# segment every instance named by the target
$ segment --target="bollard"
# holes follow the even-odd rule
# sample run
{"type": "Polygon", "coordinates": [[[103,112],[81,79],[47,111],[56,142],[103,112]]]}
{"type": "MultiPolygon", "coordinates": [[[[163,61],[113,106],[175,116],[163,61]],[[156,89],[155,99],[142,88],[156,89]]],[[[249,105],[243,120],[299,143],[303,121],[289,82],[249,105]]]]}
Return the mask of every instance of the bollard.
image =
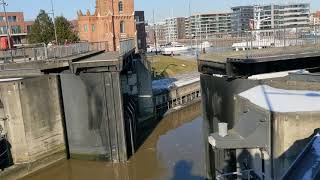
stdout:
{"type": "Polygon", "coordinates": [[[219,136],[224,137],[228,135],[228,123],[218,123],[218,132],[219,136]]]}

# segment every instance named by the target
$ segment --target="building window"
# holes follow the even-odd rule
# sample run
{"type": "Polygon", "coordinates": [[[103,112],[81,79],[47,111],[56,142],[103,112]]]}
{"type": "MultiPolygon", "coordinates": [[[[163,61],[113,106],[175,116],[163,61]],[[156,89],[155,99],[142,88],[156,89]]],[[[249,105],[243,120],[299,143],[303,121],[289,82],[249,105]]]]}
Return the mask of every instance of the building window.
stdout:
{"type": "Polygon", "coordinates": [[[140,16],[135,16],[135,19],[138,24],[140,21],[140,16]]]}
{"type": "Polygon", "coordinates": [[[86,23],[84,26],[84,32],[88,32],[88,25],[86,23]]]}
{"type": "Polygon", "coordinates": [[[119,7],[119,12],[123,12],[123,2],[121,0],[118,5],[119,6],[118,9],[119,7]]]}
{"type": "Polygon", "coordinates": [[[95,32],[95,24],[92,24],[92,32],[95,32]]]}
{"type": "Polygon", "coordinates": [[[13,34],[17,34],[21,33],[21,27],[19,26],[12,26],[11,29],[13,34]]]}
{"type": "Polygon", "coordinates": [[[4,22],[5,20],[4,16],[0,16],[0,22],[4,22]]]}
{"type": "Polygon", "coordinates": [[[11,22],[17,22],[17,17],[15,16],[8,16],[8,21],[11,22]]]}
{"type": "Polygon", "coordinates": [[[31,33],[32,27],[32,25],[27,25],[27,32],[28,34],[31,33]]]}
{"type": "Polygon", "coordinates": [[[120,23],[120,33],[125,33],[125,23],[126,22],[122,21],[120,23]]]}
{"type": "Polygon", "coordinates": [[[5,26],[1,26],[0,29],[0,34],[7,34],[7,27],[5,26]]]}

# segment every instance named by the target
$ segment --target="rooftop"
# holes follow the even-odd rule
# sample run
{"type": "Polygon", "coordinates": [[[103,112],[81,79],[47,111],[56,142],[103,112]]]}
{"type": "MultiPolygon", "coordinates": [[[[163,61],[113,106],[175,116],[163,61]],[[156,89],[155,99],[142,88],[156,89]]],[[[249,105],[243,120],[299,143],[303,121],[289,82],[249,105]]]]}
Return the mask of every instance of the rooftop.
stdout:
{"type": "Polygon", "coordinates": [[[269,111],[276,112],[286,113],[295,112],[320,112],[320,91],[300,90],[288,90],[276,88],[271,87],[267,85],[260,85],[243,92],[239,94],[239,96],[248,100],[252,103],[260,107],[269,111]]]}
{"type": "Polygon", "coordinates": [[[220,11],[222,12],[217,11],[216,12],[212,12],[202,13],[196,13],[192,14],[192,16],[207,15],[213,15],[226,14],[230,14],[233,12],[229,11],[220,11]]]}

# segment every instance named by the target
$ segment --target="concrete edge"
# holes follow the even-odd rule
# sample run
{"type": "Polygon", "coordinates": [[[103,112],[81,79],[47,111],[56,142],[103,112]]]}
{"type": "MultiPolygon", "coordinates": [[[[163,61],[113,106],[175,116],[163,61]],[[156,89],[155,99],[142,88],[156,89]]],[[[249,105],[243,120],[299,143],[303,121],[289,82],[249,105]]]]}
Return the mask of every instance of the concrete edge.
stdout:
{"type": "Polygon", "coordinates": [[[0,179],[3,180],[13,180],[20,179],[27,176],[40,170],[56,163],[61,160],[66,159],[66,154],[65,149],[58,149],[39,159],[35,161],[29,163],[17,164],[10,167],[6,169],[2,172],[0,172],[0,179]]]}

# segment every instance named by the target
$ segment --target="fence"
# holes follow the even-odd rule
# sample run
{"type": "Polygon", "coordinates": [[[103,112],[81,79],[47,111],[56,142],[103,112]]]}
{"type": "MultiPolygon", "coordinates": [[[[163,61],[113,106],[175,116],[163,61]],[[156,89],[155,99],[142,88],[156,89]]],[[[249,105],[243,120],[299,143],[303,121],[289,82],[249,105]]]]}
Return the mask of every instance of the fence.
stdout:
{"type": "Polygon", "coordinates": [[[228,173],[219,174],[216,176],[216,180],[220,180],[235,179],[242,179],[251,180],[262,179],[269,180],[264,173],[260,173],[259,175],[254,172],[254,170],[250,169],[249,170],[245,170],[240,172],[236,172],[228,173]]]}
{"type": "Polygon", "coordinates": [[[281,28],[269,29],[265,29],[248,31],[230,32],[222,33],[210,34],[210,37],[205,40],[209,41],[213,46],[213,47],[210,51],[209,55],[205,55],[213,58],[216,57],[223,57],[227,56],[230,57],[251,58],[255,58],[278,55],[287,54],[293,54],[309,52],[320,52],[320,26],[302,26],[304,27],[281,28]]]}
{"type": "Polygon", "coordinates": [[[126,54],[127,53],[135,48],[135,40],[133,39],[124,39],[126,40],[121,40],[120,43],[120,55],[126,54]]]}
{"type": "Polygon", "coordinates": [[[0,51],[0,59],[5,63],[16,62],[14,63],[20,62],[24,62],[42,60],[47,60],[63,58],[82,54],[87,53],[93,51],[105,50],[108,49],[108,43],[106,42],[96,42],[92,43],[86,42],[80,42],[82,43],[77,43],[73,44],[57,46],[46,46],[45,44],[41,44],[30,46],[24,46],[9,50],[4,50],[0,51]]]}

